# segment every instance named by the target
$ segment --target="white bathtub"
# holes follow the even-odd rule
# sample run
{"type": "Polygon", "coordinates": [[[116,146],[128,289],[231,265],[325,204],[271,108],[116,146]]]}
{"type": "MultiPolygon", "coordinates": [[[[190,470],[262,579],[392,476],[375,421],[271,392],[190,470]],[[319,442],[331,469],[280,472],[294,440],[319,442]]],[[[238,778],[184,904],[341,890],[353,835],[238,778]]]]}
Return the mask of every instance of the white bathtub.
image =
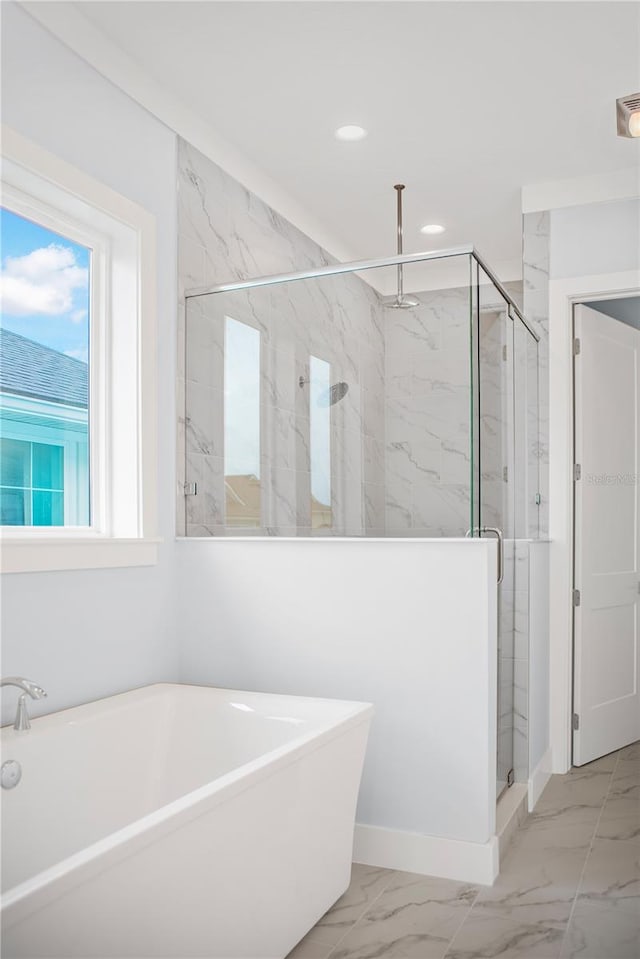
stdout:
{"type": "Polygon", "coordinates": [[[367,704],[164,684],[152,686],[37,719],[28,733],[2,729],[3,760],[19,760],[23,777],[16,788],[2,792],[2,956],[70,959],[168,957],[175,959],[282,959],[349,884],[355,808],[372,708],[367,704]]]}

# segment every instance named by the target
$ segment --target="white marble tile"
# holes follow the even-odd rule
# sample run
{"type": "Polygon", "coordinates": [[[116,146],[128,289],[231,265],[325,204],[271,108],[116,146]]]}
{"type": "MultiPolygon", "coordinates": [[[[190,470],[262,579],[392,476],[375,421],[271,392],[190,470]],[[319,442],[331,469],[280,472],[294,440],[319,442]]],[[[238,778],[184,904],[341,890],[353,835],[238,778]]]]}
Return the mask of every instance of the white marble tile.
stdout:
{"type": "Polygon", "coordinates": [[[351,881],[348,889],[335,904],[319,921],[314,930],[315,935],[333,945],[339,942],[344,936],[372,905],[378,898],[394,877],[395,873],[391,870],[353,863],[351,881]]]}
{"type": "Polygon", "coordinates": [[[332,955],[332,959],[373,959],[377,957],[404,957],[408,959],[442,959],[453,936],[468,914],[477,893],[477,888],[471,885],[399,872],[391,881],[364,916],[341,941],[332,955]]]}
{"type": "Polygon", "coordinates": [[[637,900],[634,912],[621,914],[618,910],[612,909],[608,903],[590,903],[577,905],[568,928],[561,953],[562,959],[637,959],[640,954],[640,900],[637,900]]]}
{"type": "Polygon", "coordinates": [[[366,530],[375,529],[384,526],[385,516],[385,489],[384,485],[380,485],[364,483],[364,520],[366,530]]]}
{"type": "Polygon", "coordinates": [[[186,387],[186,446],[187,452],[200,453],[219,456],[223,456],[223,444],[224,424],[223,420],[224,402],[224,394],[219,390],[215,390],[195,383],[187,382],[186,387]]]}
{"type": "Polygon", "coordinates": [[[331,943],[327,943],[323,938],[316,933],[315,929],[306,936],[301,941],[287,956],[286,959],[327,959],[333,947],[331,943]]]}
{"type": "MultiPolygon", "coordinates": [[[[260,330],[262,350],[262,457],[265,470],[264,490],[265,530],[277,532],[307,521],[305,475],[309,469],[309,390],[299,388],[299,378],[308,379],[310,354],[330,361],[332,382],[347,381],[350,390],[343,402],[332,409],[332,418],[348,448],[343,451],[335,449],[340,530],[362,530],[365,479],[378,487],[383,481],[382,473],[372,474],[372,462],[363,476],[361,442],[354,443],[354,435],[365,431],[371,442],[384,443],[384,321],[378,295],[360,276],[343,275],[197,298],[188,302],[194,317],[189,323],[186,449],[192,453],[222,456],[224,323],[226,315],[260,330]],[[294,471],[299,473],[296,489],[294,471]]],[[[180,285],[184,287],[239,278],[294,271],[330,262],[328,254],[192,147],[181,141],[179,145],[179,185],[180,285]]]]}
{"type": "Polygon", "coordinates": [[[474,909],[471,917],[463,926],[446,953],[446,959],[556,959],[560,954],[566,923],[558,920],[536,919],[520,922],[506,918],[484,917],[478,915],[474,909]]]}
{"type": "Polygon", "coordinates": [[[631,913],[637,916],[638,904],[640,900],[640,845],[632,842],[622,842],[617,839],[603,838],[595,838],[592,846],[578,892],[578,905],[583,905],[587,903],[604,904],[617,913],[631,913]]]}
{"type": "Polygon", "coordinates": [[[224,463],[221,457],[192,453],[188,453],[186,459],[186,483],[197,483],[197,494],[185,497],[187,525],[220,526],[224,524],[225,497],[224,476],[224,463]]]}

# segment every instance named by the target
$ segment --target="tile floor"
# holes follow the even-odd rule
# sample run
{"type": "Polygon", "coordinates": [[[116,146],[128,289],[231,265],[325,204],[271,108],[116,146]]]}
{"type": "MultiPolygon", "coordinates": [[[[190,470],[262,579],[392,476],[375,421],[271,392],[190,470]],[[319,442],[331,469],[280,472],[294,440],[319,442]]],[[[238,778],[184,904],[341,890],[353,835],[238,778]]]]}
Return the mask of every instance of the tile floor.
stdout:
{"type": "Polygon", "coordinates": [[[533,813],[518,832],[503,861],[501,874],[492,888],[364,866],[354,865],[351,887],[293,951],[287,959],[446,959],[521,959],[640,959],[640,742],[550,781],[533,813]]]}

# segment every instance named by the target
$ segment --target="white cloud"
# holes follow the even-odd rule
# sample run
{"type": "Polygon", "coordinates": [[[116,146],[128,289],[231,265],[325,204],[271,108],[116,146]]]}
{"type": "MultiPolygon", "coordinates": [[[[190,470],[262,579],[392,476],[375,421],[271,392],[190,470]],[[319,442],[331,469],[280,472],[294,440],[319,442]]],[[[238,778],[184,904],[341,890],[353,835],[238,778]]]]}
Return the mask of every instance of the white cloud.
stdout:
{"type": "MultiPolygon", "coordinates": [[[[52,244],[20,257],[7,257],[0,276],[0,299],[3,312],[12,316],[37,315],[59,316],[73,310],[75,293],[88,289],[88,270],[77,265],[74,250],[60,245],[52,244]]],[[[80,311],[75,311],[77,316],[72,318],[74,322],[80,322],[80,311]]]]}
{"type": "Polygon", "coordinates": [[[79,349],[73,349],[65,351],[65,355],[66,355],[72,358],[80,360],[84,362],[88,362],[88,349],[86,347],[79,349]]]}

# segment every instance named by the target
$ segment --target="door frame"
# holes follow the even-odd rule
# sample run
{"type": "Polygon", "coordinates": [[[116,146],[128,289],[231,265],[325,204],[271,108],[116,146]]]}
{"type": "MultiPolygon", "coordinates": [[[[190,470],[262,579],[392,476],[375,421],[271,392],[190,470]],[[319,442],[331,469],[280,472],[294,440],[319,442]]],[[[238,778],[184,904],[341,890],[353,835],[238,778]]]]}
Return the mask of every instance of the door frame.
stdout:
{"type": "Polygon", "coordinates": [[[573,663],[574,496],[573,462],[574,458],[574,366],[573,346],[574,332],[573,309],[575,303],[617,298],[640,294],[640,270],[551,280],[549,286],[549,507],[550,569],[550,728],[551,772],[564,774],[570,769],[572,760],[573,663]]]}

